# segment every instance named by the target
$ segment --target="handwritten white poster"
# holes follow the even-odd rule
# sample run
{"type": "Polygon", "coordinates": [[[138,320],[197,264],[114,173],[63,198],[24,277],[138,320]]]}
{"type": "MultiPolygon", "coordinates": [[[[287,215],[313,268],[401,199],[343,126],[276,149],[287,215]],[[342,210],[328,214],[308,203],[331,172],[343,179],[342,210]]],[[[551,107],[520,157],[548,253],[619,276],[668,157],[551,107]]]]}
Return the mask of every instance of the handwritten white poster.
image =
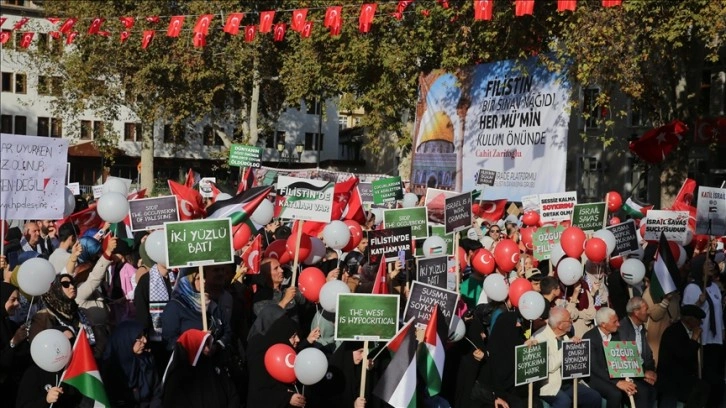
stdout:
{"type": "Polygon", "coordinates": [[[0,134],[0,218],[7,219],[59,219],[63,217],[66,179],[65,178],[67,163],[68,140],[63,139],[20,135],[0,134]]]}

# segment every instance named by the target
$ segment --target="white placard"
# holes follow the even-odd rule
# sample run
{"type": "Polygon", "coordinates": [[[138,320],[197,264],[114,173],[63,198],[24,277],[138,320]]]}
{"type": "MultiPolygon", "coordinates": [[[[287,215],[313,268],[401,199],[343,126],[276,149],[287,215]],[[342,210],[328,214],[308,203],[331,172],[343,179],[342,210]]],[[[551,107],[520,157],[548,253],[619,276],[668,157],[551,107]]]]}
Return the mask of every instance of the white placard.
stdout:
{"type": "Polygon", "coordinates": [[[698,192],[696,223],[696,233],[709,235],[720,236],[726,235],[726,189],[700,186],[698,192]]]}
{"type": "Polygon", "coordinates": [[[574,211],[574,207],[577,202],[577,193],[573,191],[568,191],[570,192],[547,194],[539,194],[539,202],[540,218],[542,222],[556,222],[570,220],[574,211]]]}
{"type": "Polygon", "coordinates": [[[212,183],[216,183],[216,177],[202,177],[199,182],[199,187],[200,195],[205,198],[209,198],[213,197],[212,183]]]}
{"type": "Polygon", "coordinates": [[[103,185],[96,185],[92,186],[92,191],[94,199],[94,200],[98,200],[103,194],[103,185]]]}
{"type": "Polygon", "coordinates": [[[79,182],[73,182],[75,183],[70,183],[66,186],[72,193],[74,196],[80,195],[80,186],[79,182]]]}
{"type": "Polygon", "coordinates": [[[643,238],[647,241],[659,241],[661,232],[665,233],[666,240],[681,243],[685,241],[687,234],[689,215],[688,211],[649,210],[647,215],[645,231],[643,238]]]}
{"type": "Polygon", "coordinates": [[[312,221],[329,223],[331,219],[332,207],[335,183],[324,180],[316,180],[284,176],[278,176],[277,187],[277,196],[282,198],[282,208],[280,212],[280,218],[312,221]]]}
{"type": "Polygon", "coordinates": [[[59,219],[63,217],[66,180],[68,139],[5,134],[0,134],[0,219],[59,219]]]}

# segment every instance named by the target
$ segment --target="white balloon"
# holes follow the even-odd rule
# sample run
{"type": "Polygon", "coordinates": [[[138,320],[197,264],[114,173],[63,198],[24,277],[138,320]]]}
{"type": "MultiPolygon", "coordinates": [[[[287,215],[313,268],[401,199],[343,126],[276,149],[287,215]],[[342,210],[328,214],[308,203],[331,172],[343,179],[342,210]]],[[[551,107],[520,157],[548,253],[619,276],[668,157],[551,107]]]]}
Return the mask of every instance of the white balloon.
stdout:
{"type": "Polygon", "coordinates": [[[482,290],[477,301],[477,305],[490,303],[487,295],[485,291],[483,290],[482,290]]]}
{"type": "Polygon", "coordinates": [[[383,210],[380,208],[371,208],[370,211],[374,216],[375,218],[374,222],[376,226],[382,222],[383,222],[383,210]]]}
{"type": "Polygon", "coordinates": [[[508,297],[509,288],[504,278],[501,274],[495,273],[487,276],[484,281],[483,285],[483,289],[486,294],[488,298],[494,301],[503,301],[508,297]]]}
{"type": "Polygon", "coordinates": [[[449,330],[449,339],[453,342],[459,341],[465,337],[466,331],[466,326],[462,319],[461,319],[456,315],[452,315],[452,319],[451,326],[449,330]]]}
{"type": "Polygon", "coordinates": [[[337,310],[337,298],[339,293],[350,293],[350,289],[347,284],[346,284],[340,280],[331,280],[324,284],[320,292],[319,298],[319,302],[323,309],[331,313],[335,313],[337,310]]]}
{"type": "Polygon", "coordinates": [[[110,192],[104,194],[99,198],[96,210],[97,210],[99,216],[105,221],[112,223],[122,222],[129,212],[129,204],[126,195],[116,192],[110,192]]]}
{"type": "Polygon", "coordinates": [[[56,276],[55,268],[48,260],[38,257],[27,260],[20,265],[17,277],[19,287],[22,291],[31,296],[39,296],[45,294],[50,288],[56,276]]]}
{"type": "Polygon", "coordinates": [[[312,385],[318,383],[326,375],[328,368],[328,362],[324,353],[315,347],[309,347],[299,352],[295,360],[294,367],[294,371],[297,379],[304,385],[312,385]]]}
{"type": "Polygon", "coordinates": [[[76,202],[75,197],[71,191],[67,188],[65,188],[65,192],[64,201],[65,204],[64,209],[64,218],[67,217],[73,213],[75,208],[76,202]]]}
{"type": "Polygon", "coordinates": [[[146,239],[145,244],[145,248],[148,256],[155,262],[164,265],[166,264],[167,252],[167,245],[165,231],[163,230],[155,230],[146,239]]]}
{"type": "Polygon", "coordinates": [[[40,368],[48,372],[56,373],[62,370],[70,361],[72,348],[69,340],[61,331],[54,329],[46,329],[37,334],[31,343],[30,353],[33,360],[40,368]]]}
{"type": "Polygon", "coordinates": [[[232,196],[231,195],[227,193],[222,192],[218,194],[215,201],[222,201],[227,200],[232,198],[232,196]]]}
{"type": "Polygon", "coordinates": [[[423,256],[427,258],[446,255],[447,251],[447,245],[445,241],[442,237],[436,235],[432,235],[424,240],[423,247],[423,256]]]}
{"type": "Polygon", "coordinates": [[[491,251],[494,243],[494,239],[487,235],[484,235],[480,240],[484,248],[491,251]]]}
{"type": "Polygon", "coordinates": [[[643,263],[638,259],[630,258],[625,260],[621,266],[620,271],[624,281],[630,285],[636,285],[642,282],[642,281],[645,276],[645,267],[643,263]]]}
{"type": "Polygon", "coordinates": [[[559,262],[557,266],[557,275],[561,282],[567,286],[573,285],[581,279],[583,275],[583,268],[581,263],[577,258],[566,257],[559,262]]]}
{"type": "Polygon", "coordinates": [[[113,192],[121,194],[125,197],[128,195],[128,191],[126,183],[122,180],[118,178],[113,177],[109,177],[103,185],[103,189],[102,190],[104,195],[108,193],[112,193],[113,192]]]}
{"type": "Polygon", "coordinates": [[[614,235],[610,230],[606,229],[600,229],[593,234],[593,236],[601,239],[605,242],[607,250],[608,255],[612,253],[616,246],[616,239],[614,235]]]}
{"type": "Polygon", "coordinates": [[[316,264],[322,260],[325,255],[326,251],[325,245],[319,238],[315,237],[310,237],[311,243],[312,248],[309,255],[303,262],[303,264],[308,265],[312,265],[316,264]]]}
{"type": "Polygon", "coordinates": [[[402,207],[405,208],[415,207],[418,203],[419,199],[417,195],[413,193],[406,193],[403,198],[402,201],[402,207]]]}
{"type": "Polygon", "coordinates": [[[686,232],[686,236],[682,244],[684,245],[682,246],[687,246],[692,242],[693,238],[693,232],[689,229],[687,229],[686,232]]]}
{"type": "Polygon", "coordinates": [[[526,320],[533,320],[541,317],[545,307],[545,302],[543,296],[539,292],[533,291],[528,291],[522,294],[518,302],[518,307],[521,314],[526,320]]]}
{"type": "Polygon", "coordinates": [[[260,225],[267,225],[272,220],[274,213],[274,204],[266,199],[261,201],[257,208],[253,212],[250,217],[253,222],[260,225]]]}
{"type": "Polygon", "coordinates": [[[678,245],[679,249],[679,257],[677,261],[677,265],[679,269],[680,268],[685,264],[687,257],[687,255],[684,247],[680,245],[678,245]]]}
{"type": "Polygon", "coordinates": [[[558,264],[566,255],[559,241],[553,245],[551,247],[550,261],[553,267],[557,267],[558,264]]]}
{"type": "Polygon", "coordinates": [[[335,220],[326,225],[323,231],[323,239],[326,245],[332,249],[341,250],[347,245],[351,237],[350,229],[348,227],[343,221],[335,220]]]}

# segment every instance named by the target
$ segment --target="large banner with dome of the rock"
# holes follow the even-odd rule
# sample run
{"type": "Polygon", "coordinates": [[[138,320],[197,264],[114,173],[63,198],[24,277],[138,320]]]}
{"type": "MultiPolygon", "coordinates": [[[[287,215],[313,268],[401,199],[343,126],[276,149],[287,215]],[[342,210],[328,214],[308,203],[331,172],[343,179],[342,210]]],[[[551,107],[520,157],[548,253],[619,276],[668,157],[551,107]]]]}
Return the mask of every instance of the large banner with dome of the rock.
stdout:
{"type": "Polygon", "coordinates": [[[417,106],[411,179],[414,192],[424,194],[427,187],[464,192],[483,189],[483,198],[519,201],[525,195],[565,191],[565,176],[567,157],[567,137],[570,114],[569,100],[571,88],[564,72],[551,72],[534,57],[523,61],[502,61],[465,68],[453,73],[436,71],[420,78],[420,99],[417,106]],[[494,186],[477,185],[480,170],[496,171],[494,186]]]}

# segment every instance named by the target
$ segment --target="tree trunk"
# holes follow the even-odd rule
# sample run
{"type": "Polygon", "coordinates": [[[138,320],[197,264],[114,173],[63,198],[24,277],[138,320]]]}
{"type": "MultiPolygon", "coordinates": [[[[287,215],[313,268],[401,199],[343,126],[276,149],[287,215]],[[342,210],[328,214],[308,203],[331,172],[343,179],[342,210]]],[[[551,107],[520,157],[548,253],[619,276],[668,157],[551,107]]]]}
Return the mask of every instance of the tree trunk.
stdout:
{"type": "Polygon", "coordinates": [[[257,123],[260,92],[260,82],[261,80],[257,68],[257,60],[255,59],[253,75],[253,84],[249,115],[249,138],[246,144],[253,146],[257,146],[258,136],[258,128],[257,123]]]}
{"type": "Polygon", "coordinates": [[[146,195],[152,195],[154,187],[154,128],[153,124],[143,126],[142,135],[141,164],[141,169],[140,173],[141,177],[141,189],[146,189],[146,195]]]}

